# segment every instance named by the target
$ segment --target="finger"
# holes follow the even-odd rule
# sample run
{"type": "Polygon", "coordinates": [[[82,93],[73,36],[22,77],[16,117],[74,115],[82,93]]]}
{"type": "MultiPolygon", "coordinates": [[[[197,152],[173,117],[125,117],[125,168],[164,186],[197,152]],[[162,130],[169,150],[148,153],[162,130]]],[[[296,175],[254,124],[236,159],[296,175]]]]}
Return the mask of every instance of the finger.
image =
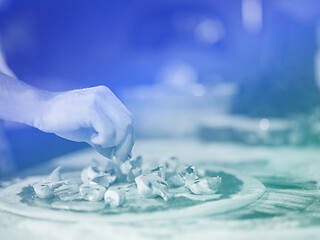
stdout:
{"type": "Polygon", "coordinates": [[[125,139],[123,141],[116,149],[115,154],[116,159],[120,161],[126,161],[129,157],[131,154],[132,149],[134,142],[134,135],[133,128],[131,125],[128,130],[128,132],[125,139]]]}
{"type": "Polygon", "coordinates": [[[117,111],[115,111],[108,115],[108,116],[114,127],[116,135],[115,138],[115,144],[116,146],[120,144],[123,139],[125,138],[127,130],[129,123],[126,118],[122,114],[117,111]]]}
{"type": "Polygon", "coordinates": [[[115,149],[115,147],[105,148],[101,147],[101,145],[91,144],[90,144],[98,153],[107,158],[112,159],[114,155],[115,149]]]}
{"type": "Polygon", "coordinates": [[[76,130],[70,131],[61,132],[57,132],[55,133],[56,135],[66,139],[78,142],[90,142],[90,137],[94,132],[95,134],[95,130],[91,128],[85,127],[87,128],[80,128],[76,130]]]}
{"type": "Polygon", "coordinates": [[[114,125],[116,129],[117,140],[116,138],[116,141],[118,145],[123,139],[126,135],[127,127],[128,126],[132,124],[132,116],[131,114],[119,99],[109,90],[110,91],[102,92],[100,101],[99,102],[99,107],[101,111],[114,125]]]}
{"type": "Polygon", "coordinates": [[[116,133],[114,127],[112,123],[108,118],[99,116],[99,117],[94,118],[93,122],[92,120],[92,125],[96,132],[97,133],[92,134],[90,140],[92,144],[101,145],[101,147],[106,148],[116,146],[116,133]]]}
{"type": "Polygon", "coordinates": [[[112,99],[119,107],[124,113],[127,113],[125,114],[129,116],[133,115],[131,113],[119,99],[120,98],[116,98],[118,97],[110,90],[110,95],[112,99]]]}

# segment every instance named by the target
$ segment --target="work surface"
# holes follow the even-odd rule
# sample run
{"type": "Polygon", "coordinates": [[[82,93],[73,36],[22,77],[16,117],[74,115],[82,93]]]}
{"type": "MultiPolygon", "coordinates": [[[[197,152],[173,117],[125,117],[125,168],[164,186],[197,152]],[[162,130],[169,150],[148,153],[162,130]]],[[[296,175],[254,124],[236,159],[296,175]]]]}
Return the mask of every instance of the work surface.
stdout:
{"type": "MultiPolygon", "coordinates": [[[[237,205],[237,194],[231,203],[230,209],[224,211],[198,214],[190,214],[190,209],[186,208],[179,213],[182,217],[168,216],[176,213],[164,214],[159,217],[141,218],[139,212],[135,213],[137,221],[133,220],[127,221],[104,221],[100,216],[89,221],[83,221],[78,218],[73,221],[60,219],[53,219],[48,216],[31,217],[21,212],[10,211],[10,209],[0,211],[0,233],[1,239],[131,239],[192,239],[201,237],[205,239],[304,239],[318,239],[320,230],[320,194],[319,189],[320,149],[314,148],[278,147],[249,146],[232,144],[204,143],[192,139],[188,140],[141,140],[136,142],[134,154],[140,154],[146,159],[154,159],[175,156],[179,157],[180,161],[205,167],[212,167],[238,173],[245,179],[251,179],[264,185],[264,193],[248,205],[237,205]]],[[[10,182],[1,182],[2,190],[14,183],[18,183],[24,180],[26,176],[48,174],[56,165],[63,165],[66,170],[78,168],[79,170],[88,165],[93,157],[99,157],[96,153],[89,149],[55,159],[43,166],[39,166],[21,174],[21,180],[15,179],[10,182]]],[[[58,213],[63,216],[63,211],[58,213]]]]}

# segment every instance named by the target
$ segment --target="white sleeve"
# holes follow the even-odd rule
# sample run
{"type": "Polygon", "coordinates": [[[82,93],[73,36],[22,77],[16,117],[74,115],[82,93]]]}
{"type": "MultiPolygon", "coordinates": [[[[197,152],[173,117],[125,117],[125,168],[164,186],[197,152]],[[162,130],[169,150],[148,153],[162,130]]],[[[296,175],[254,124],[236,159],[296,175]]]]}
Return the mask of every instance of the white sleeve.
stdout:
{"type": "Polygon", "coordinates": [[[13,77],[16,77],[12,70],[9,68],[5,60],[5,56],[3,50],[1,46],[1,41],[0,43],[0,72],[1,72],[13,77]]]}

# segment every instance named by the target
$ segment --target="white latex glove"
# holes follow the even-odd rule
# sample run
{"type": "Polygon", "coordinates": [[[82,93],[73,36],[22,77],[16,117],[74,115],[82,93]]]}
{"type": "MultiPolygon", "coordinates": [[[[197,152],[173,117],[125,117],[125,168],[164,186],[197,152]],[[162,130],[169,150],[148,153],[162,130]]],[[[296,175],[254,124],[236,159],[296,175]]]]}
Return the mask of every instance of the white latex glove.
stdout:
{"type": "Polygon", "coordinates": [[[19,80],[12,75],[7,74],[0,69],[0,119],[24,123],[37,128],[43,131],[53,133],[67,139],[79,142],[86,142],[106,157],[110,158],[114,155],[118,160],[122,161],[126,160],[130,154],[134,142],[133,121],[131,114],[115,95],[107,87],[103,86],[65,92],[56,93],[39,90],[24,83],[19,80]]]}
{"type": "Polygon", "coordinates": [[[123,161],[127,160],[131,152],[134,142],[133,119],[131,114],[118,98],[114,95],[110,89],[104,86],[97,87],[58,93],[50,93],[47,101],[42,107],[40,112],[34,120],[34,126],[43,131],[54,133],[59,136],[73,141],[82,142],[87,142],[100,153],[109,158],[115,155],[116,159],[123,161]]]}

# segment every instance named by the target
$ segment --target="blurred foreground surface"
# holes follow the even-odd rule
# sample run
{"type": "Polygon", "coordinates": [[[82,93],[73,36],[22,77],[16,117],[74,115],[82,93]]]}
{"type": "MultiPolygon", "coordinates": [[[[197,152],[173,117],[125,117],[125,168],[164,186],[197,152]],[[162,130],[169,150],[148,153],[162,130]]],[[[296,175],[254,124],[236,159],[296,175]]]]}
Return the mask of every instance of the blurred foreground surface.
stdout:
{"type": "MultiPolygon", "coordinates": [[[[59,221],[45,220],[20,216],[3,211],[0,212],[0,234],[8,239],[36,239],[40,238],[51,239],[93,239],[103,239],[107,238],[116,239],[193,239],[197,237],[227,239],[287,239],[318,238],[320,217],[320,199],[319,184],[320,150],[314,147],[293,147],[287,146],[275,148],[271,146],[253,146],[231,143],[208,143],[190,138],[183,140],[141,140],[136,143],[135,152],[143,155],[145,159],[162,158],[168,156],[178,156],[182,162],[193,163],[203,167],[208,166],[222,167],[241,172],[245,175],[252,176],[264,184],[266,191],[262,197],[253,203],[245,207],[231,211],[207,216],[187,217],[172,220],[170,215],[150,221],[133,221],[125,223],[85,222],[59,221]]],[[[44,165],[31,169],[20,174],[22,180],[26,176],[47,174],[57,165],[63,165],[66,169],[74,167],[81,169],[89,163],[97,154],[88,149],[55,159],[44,165]]],[[[20,179],[15,179],[9,182],[0,182],[3,188],[20,179]]],[[[142,213],[136,212],[137,216],[142,213]]]]}

